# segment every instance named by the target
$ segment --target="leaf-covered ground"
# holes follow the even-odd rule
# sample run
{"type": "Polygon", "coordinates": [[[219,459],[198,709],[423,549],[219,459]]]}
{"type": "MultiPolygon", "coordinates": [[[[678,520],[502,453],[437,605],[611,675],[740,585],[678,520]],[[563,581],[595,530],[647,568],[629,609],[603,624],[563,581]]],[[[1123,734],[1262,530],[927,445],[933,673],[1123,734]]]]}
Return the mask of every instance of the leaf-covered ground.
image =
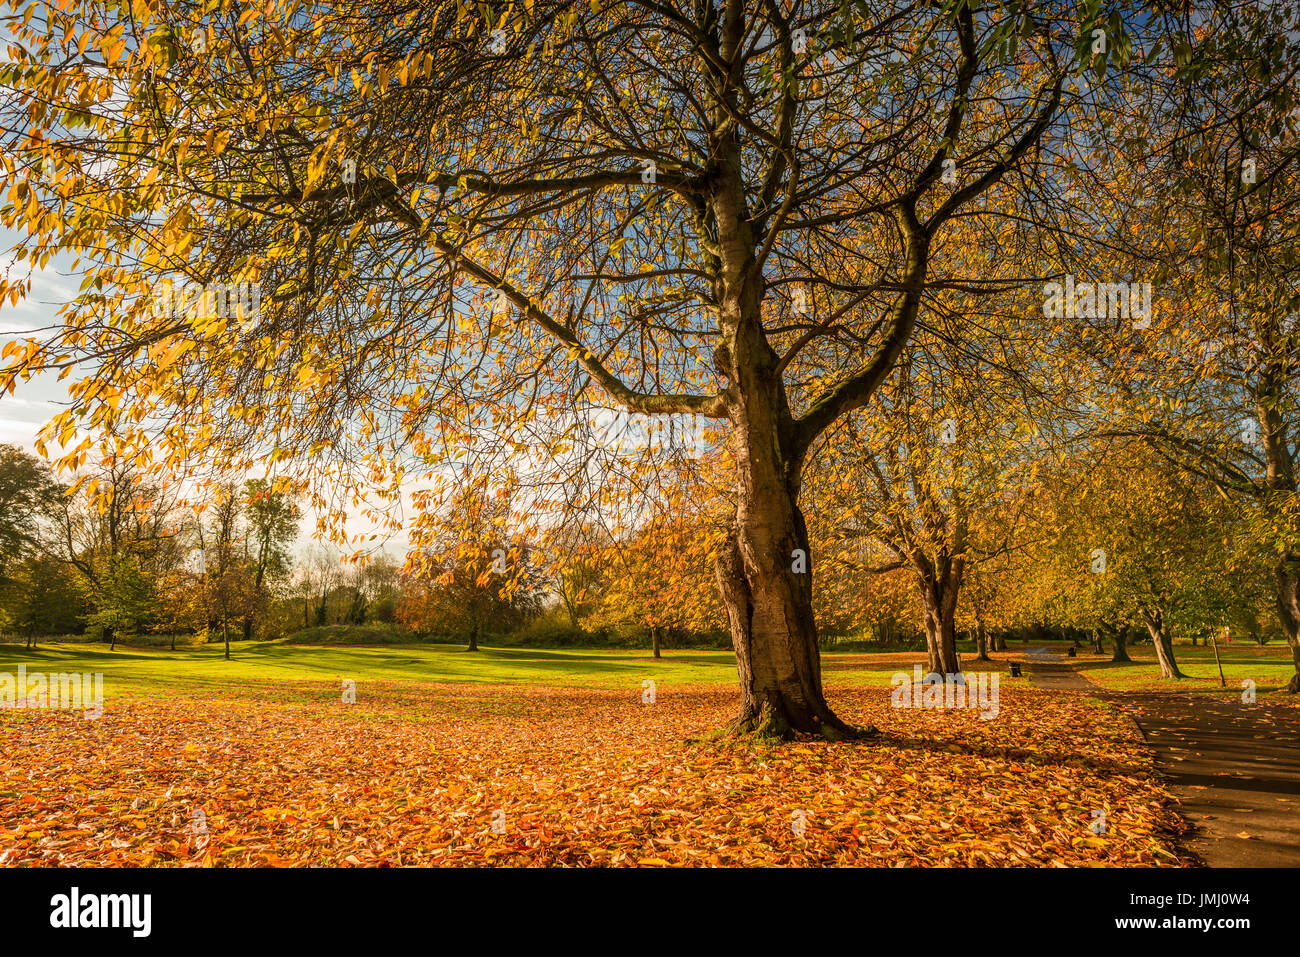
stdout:
{"type": "Polygon", "coordinates": [[[877,725],[886,735],[869,743],[797,742],[776,748],[689,742],[689,738],[720,725],[735,710],[737,695],[730,687],[659,687],[656,703],[642,704],[641,690],[507,685],[372,683],[357,686],[357,704],[342,704],[336,682],[240,682],[219,691],[114,702],[97,721],[66,712],[0,710],[4,746],[0,794],[0,857],[6,865],[651,865],[1174,865],[1187,862],[1172,841],[1183,825],[1151,770],[1151,755],[1124,714],[1084,695],[1039,692],[1003,683],[999,717],[985,722],[974,712],[892,709],[887,688],[831,687],[832,704],[853,723],[877,725]],[[1093,833],[1094,809],[1105,813],[1106,833],[1093,833]]]}

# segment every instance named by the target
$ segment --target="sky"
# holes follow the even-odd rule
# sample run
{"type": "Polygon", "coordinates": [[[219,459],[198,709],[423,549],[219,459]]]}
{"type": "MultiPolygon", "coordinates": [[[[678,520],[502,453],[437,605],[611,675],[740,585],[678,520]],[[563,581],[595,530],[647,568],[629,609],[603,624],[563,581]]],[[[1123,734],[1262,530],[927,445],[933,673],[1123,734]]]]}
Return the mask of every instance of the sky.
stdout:
{"type": "MultiPolygon", "coordinates": [[[[70,275],[66,262],[61,265],[52,259],[45,270],[32,270],[26,262],[16,263],[9,251],[20,237],[15,231],[0,228],[0,268],[12,282],[31,277],[32,292],[15,306],[6,299],[0,306],[0,345],[25,336],[33,331],[54,324],[56,309],[74,297],[80,280],[70,275]]],[[[53,374],[19,384],[16,395],[0,394],[0,441],[34,451],[34,439],[39,430],[67,401],[66,389],[53,374]]]]}
{"type": "MultiPolygon", "coordinates": [[[[29,295],[14,305],[7,299],[0,303],[0,346],[55,324],[57,309],[76,297],[81,277],[71,273],[69,259],[51,259],[45,269],[31,269],[28,262],[15,262],[10,251],[22,235],[12,230],[0,228],[0,271],[11,281],[20,281],[30,277],[32,285],[29,295]]],[[[73,378],[60,382],[55,374],[47,374],[19,383],[15,394],[0,393],[0,443],[15,445],[35,455],[35,439],[38,431],[69,402],[66,386],[73,378]]],[[[317,515],[308,509],[303,516],[295,551],[301,554],[316,544],[312,537],[317,515]]],[[[384,544],[383,551],[396,558],[404,557],[409,544],[406,532],[402,530],[384,544]]],[[[360,515],[349,520],[349,533],[369,535],[378,529],[360,515]]],[[[51,454],[57,453],[58,445],[51,445],[51,454]]]]}

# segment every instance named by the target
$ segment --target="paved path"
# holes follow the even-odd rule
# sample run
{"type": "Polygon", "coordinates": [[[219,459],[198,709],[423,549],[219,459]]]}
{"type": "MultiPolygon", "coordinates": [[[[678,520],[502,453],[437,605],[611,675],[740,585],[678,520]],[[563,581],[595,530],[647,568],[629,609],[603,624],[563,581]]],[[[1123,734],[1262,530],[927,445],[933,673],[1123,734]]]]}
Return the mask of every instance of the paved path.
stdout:
{"type": "Polygon", "coordinates": [[[1165,774],[1168,789],[1181,803],[1180,812],[1197,830],[1185,845],[1211,867],[1300,867],[1300,710],[1212,699],[1183,692],[1107,692],[1075,670],[1066,658],[1031,648],[1023,660],[1035,687],[1061,691],[1089,691],[1116,703],[1132,716],[1156,754],[1156,766],[1165,774]]]}
{"type": "Polygon", "coordinates": [[[1181,812],[1198,830],[1187,846],[1212,867],[1300,867],[1300,715],[1293,709],[1211,700],[1200,694],[1131,692],[1118,696],[1123,706],[1132,713],[1157,756],[1157,766],[1169,776],[1169,790],[1181,801],[1181,812]]]}
{"type": "Polygon", "coordinates": [[[1099,687],[1078,672],[1068,663],[1070,659],[1047,652],[1043,649],[1030,649],[1027,653],[1024,663],[1034,687],[1052,690],[1085,691],[1091,690],[1102,691],[1099,687]]]}

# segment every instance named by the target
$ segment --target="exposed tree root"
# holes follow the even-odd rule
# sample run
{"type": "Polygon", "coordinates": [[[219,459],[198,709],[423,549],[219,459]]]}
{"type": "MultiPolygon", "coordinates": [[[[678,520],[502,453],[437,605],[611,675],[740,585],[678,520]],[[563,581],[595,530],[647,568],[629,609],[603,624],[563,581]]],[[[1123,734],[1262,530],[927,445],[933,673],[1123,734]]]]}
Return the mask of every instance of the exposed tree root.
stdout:
{"type": "MultiPolygon", "coordinates": [[[[769,704],[738,716],[720,728],[700,738],[692,739],[693,743],[716,741],[727,741],[758,744],[776,744],[794,740],[799,733],[783,710],[769,704]]],[[[863,727],[852,726],[832,716],[830,720],[817,721],[815,730],[809,732],[830,741],[851,741],[866,740],[880,735],[879,730],[873,726],[863,727]]]]}

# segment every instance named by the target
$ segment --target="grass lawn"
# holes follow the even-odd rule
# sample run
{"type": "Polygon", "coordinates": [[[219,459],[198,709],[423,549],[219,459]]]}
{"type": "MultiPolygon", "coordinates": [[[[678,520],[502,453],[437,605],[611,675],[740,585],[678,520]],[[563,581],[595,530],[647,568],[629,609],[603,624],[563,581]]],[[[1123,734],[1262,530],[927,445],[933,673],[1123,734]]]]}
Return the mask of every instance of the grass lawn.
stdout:
{"type": "MultiPolygon", "coordinates": [[[[224,687],[243,682],[278,683],[355,681],[360,689],[366,682],[476,682],[492,684],[539,684],[568,687],[638,688],[647,677],[663,687],[736,684],[735,656],[727,650],[669,650],[659,661],[643,650],[541,649],[485,647],[469,653],[461,646],[441,644],[407,644],[370,647],[232,641],[232,660],[225,661],[220,643],[180,649],[119,646],[114,652],[103,645],[51,644],[29,651],[20,645],[0,645],[0,670],[14,670],[21,663],[30,671],[104,673],[105,699],[219,691],[224,687]]],[[[925,660],[919,652],[823,654],[826,683],[851,687],[889,687],[894,672],[911,672],[914,664],[925,660]]],[[[977,663],[972,656],[966,660],[966,670],[1004,670],[1002,663],[977,663]]]]}
{"type": "MultiPolygon", "coordinates": [[[[1177,644],[1173,650],[1180,669],[1188,678],[1181,680],[1162,679],[1153,647],[1148,643],[1128,648],[1133,663],[1126,664],[1112,663],[1107,656],[1088,655],[1081,649],[1076,666],[1083,675],[1107,689],[1125,691],[1184,691],[1202,693],[1221,693],[1225,690],[1221,685],[1213,647],[1177,644]]],[[[1219,655],[1228,691],[1240,693],[1244,679],[1255,681],[1257,693],[1278,689],[1286,684],[1295,671],[1289,648],[1285,642],[1272,642],[1265,646],[1238,641],[1229,644],[1219,643],[1219,655]]]]}

